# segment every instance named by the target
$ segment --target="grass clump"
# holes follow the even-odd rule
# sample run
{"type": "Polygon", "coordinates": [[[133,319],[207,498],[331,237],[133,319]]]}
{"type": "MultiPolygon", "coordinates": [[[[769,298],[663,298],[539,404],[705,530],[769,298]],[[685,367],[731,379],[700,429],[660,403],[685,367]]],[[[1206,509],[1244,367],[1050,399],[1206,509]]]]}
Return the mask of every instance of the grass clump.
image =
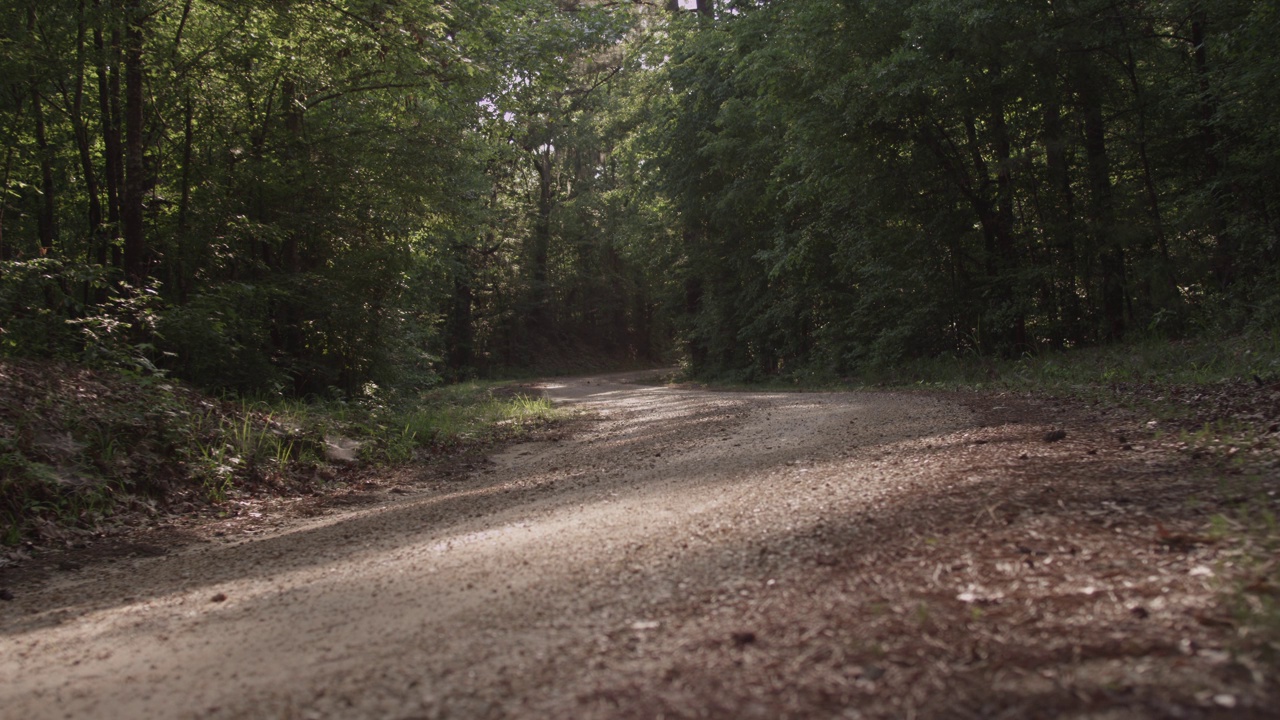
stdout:
{"type": "Polygon", "coordinates": [[[127,510],[154,516],[163,511],[184,512],[246,496],[312,493],[361,466],[404,463],[520,437],[560,417],[559,411],[533,390],[494,383],[466,383],[403,396],[370,386],[360,397],[310,402],[283,399],[245,400],[216,399],[162,378],[55,363],[0,359],[0,543],[11,545],[34,539],[66,539],[77,533],[100,533],[127,510]]]}
{"type": "Polygon", "coordinates": [[[473,381],[431,389],[413,397],[370,405],[362,433],[371,442],[364,454],[371,460],[387,463],[404,463],[431,453],[451,452],[476,446],[517,439],[536,429],[562,417],[562,412],[531,389],[502,383],[473,381]]]}

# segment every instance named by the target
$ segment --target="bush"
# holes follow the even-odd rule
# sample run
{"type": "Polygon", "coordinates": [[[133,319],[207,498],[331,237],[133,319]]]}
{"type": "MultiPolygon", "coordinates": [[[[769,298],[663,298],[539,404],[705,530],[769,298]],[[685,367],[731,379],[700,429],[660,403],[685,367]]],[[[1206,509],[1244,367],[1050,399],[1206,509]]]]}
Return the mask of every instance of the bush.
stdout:
{"type": "Polygon", "coordinates": [[[278,392],[287,385],[287,375],[272,359],[270,352],[272,345],[269,319],[272,305],[283,295],[276,289],[244,283],[228,283],[196,296],[186,304],[173,307],[162,313],[157,326],[160,347],[164,352],[163,366],[177,376],[209,390],[243,393],[278,392]]]}
{"type": "Polygon", "coordinates": [[[113,281],[114,270],[92,264],[71,262],[54,258],[40,258],[35,260],[3,262],[0,274],[0,356],[71,360],[90,367],[110,367],[143,372],[155,372],[153,339],[156,320],[163,305],[156,284],[136,288],[113,281]]]}

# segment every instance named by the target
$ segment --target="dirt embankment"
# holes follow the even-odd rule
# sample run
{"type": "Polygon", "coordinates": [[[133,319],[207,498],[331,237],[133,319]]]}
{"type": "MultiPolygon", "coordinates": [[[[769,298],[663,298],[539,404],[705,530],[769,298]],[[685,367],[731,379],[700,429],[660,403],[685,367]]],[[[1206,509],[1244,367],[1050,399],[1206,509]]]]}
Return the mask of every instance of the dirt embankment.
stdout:
{"type": "Polygon", "coordinates": [[[1258,572],[1243,549],[1205,534],[1208,519],[1228,504],[1275,496],[1275,479],[1213,481],[1193,459],[1150,449],[1117,422],[1050,405],[996,398],[877,394],[724,393],[639,386],[615,376],[548,383],[545,392],[593,413],[570,435],[514,447],[452,480],[401,478],[394,492],[369,493],[367,505],[282,522],[251,535],[209,527],[212,537],[158,558],[137,553],[21,586],[0,610],[0,713],[7,717],[344,717],[459,718],[546,717],[1268,717],[1280,703],[1274,674],[1223,597],[1258,572]]]}

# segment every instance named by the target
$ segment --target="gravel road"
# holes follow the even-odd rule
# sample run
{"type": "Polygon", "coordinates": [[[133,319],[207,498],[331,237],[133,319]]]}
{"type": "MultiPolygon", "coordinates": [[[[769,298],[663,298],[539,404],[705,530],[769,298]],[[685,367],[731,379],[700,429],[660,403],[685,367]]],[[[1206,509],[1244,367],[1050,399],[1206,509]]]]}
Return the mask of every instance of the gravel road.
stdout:
{"type": "MultiPolygon", "coordinates": [[[[894,542],[910,544],[914,513],[927,513],[918,498],[943,496],[958,483],[947,458],[970,446],[978,416],[956,403],[912,394],[727,393],[640,385],[624,374],[545,383],[547,396],[582,408],[593,418],[567,437],[510,447],[458,480],[425,482],[403,495],[382,494],[372,504],[287,523],[269,533],[197,543],[163,557],[140,557],[61,574],[0,607],[0,715],[6,718],[438,718],[862,716],[826,687],[868,693],[892,679],[896,666],[853,659],[858,632],[822,588],[850,587],[841,548],[879,549],[891,566],[894,542]]],[[[875,587],[874,563],[859,571],[875,587]]],[[[968,613],[951,589],[944,600],[968,613]]]]}

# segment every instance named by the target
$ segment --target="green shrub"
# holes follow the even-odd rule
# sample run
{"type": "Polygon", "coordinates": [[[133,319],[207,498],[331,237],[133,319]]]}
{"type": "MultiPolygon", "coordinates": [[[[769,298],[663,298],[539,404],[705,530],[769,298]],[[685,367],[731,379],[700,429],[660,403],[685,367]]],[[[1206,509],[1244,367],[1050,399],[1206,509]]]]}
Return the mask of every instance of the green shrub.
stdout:
{"type": "Polygon", "coordinates": [[[268,355],[272,346],[270,315],[272,306],[280,300],[281,292],[277,289],[244,283],[228,283],[198,295],[185,304],[168,309],[160,317],[157,328],[164,356],[163,365],[175,375],[209,390],[242,393],[278,392],[287,386],[287,378],[283,369],[268,355]]]}

